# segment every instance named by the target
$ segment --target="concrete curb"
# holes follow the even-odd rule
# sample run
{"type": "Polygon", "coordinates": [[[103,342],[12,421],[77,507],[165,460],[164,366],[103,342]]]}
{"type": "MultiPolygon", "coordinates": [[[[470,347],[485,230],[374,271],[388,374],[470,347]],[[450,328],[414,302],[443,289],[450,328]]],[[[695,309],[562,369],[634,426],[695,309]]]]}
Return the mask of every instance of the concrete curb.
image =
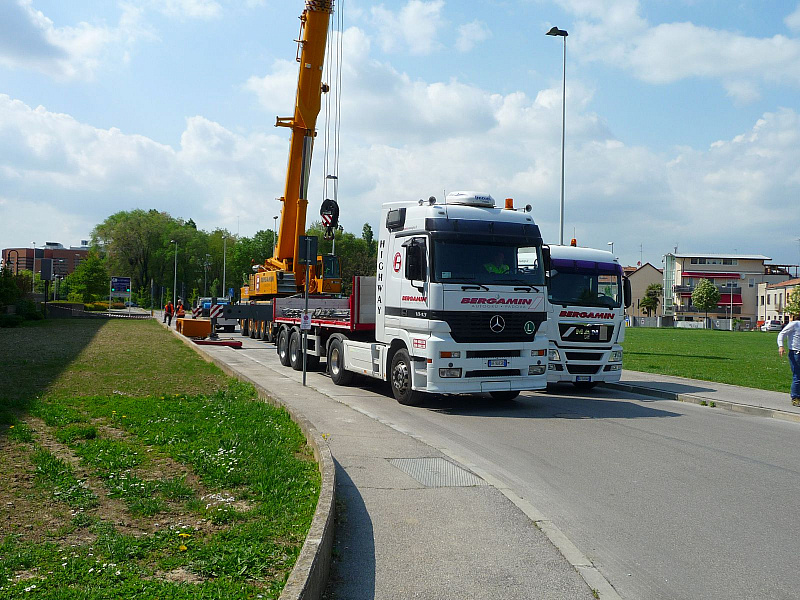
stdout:
{"type": "Polygon", "coordinates": [[[692,394],[672,392],[647,386],[624,383],[605,383],[604,386],[612,389],[664,399],[673,400],[701,405],[709,405],[713,401],[716,408],[722,409],[749,415],[777,419],[790,422],[800,423],[800,414],[769,408],[713,399],[706,396],[692,394]]]}
{"type": "Polygon", "coordinates": [[[319,500],[307,535],[300,554],[278,600],[317,600],[321,598],[327,584],[331,561],[334,532],[335,498],[336,481],[335,466],[328,444],[320,433],[303,414],[271,397],[265,388],[226,364],[217,360],[207,353],[199,346],[164,323],[160,323],[205,360],[214,364],[229,376],[252,384],[257,390],[259,398],[277,407],[285,409],[303,432],[314,453],[321,476],[321,484],[319,500]]]}

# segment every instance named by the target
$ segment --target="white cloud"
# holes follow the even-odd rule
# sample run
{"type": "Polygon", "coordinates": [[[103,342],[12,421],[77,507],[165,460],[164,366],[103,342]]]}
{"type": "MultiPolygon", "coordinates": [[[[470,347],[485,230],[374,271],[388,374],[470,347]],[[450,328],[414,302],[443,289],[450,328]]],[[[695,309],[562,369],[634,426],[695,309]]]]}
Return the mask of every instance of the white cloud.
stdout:
{"type": "Polygon", "coordinates": [[[798,6],[793,13],[792,13],[785,18],[784,22],[790,30],[800,32],[800,3],[798,6]]]}
{"type": "MultiPolygon", "coordinates": [[[[753,101],[759,97],[758,86],[765,82],[800,86],[800,39],[777,35],[767,38],[758,38],[683,22],[652,25],[640,16],[640,9],[638,0],[594,2],[587,0],[561,0],[562,6],[580,19],[570,40],[575,54],[581,60],[602,62],[630,70],[638,79],[655,84],[667,84],[694,77],[719,80],[733,99],[740,103],[753,101]]],[[[800,20],[800,8],[785,20],[790,29],[800,20]]]]}
{"type": "Polygon", "coordinates": [[[119,22],[116,28],[82,22],[74,26],[58,27],[40,11],[33,9],[32,0],[8,0],[0,6],[0,63],[6,67],[38,70],[59,79],[92,79],[100,65],[112,55],[121,60],[125,57],[127,48],[139,38],[154,38],[153,32],[141,23],[141,9],[129,4],[123,4],[119,22]]]}
{"type": "Polygon", "coordinates": [[[395,12],[381,5],[373,8],[371,12],[373,21],[378,31],[378,35],[382,48],[386,52],[395,52],[402,50],[414,55],[424,55],[429,54],[441,46],[438,37],[439,31],[443,25],[442,10],[444,6],[444,0],[433,0],[428,2],[421,0],[409,0],[399,11],[395,12]]]}
{"type": "Polygon", "coordinates": [[[486,40],[491,36],[491,32],[485,23],[476,20],[469,23],[461,25],[458,29],[459,35],[456,44],[456,48],[462,52],[468,52],[479,43],[486,40]]]}
{"type": "MultiPolygon", "coordinates": [[[[214,0],[155,0],[150,4],[153,8],[172,18],[185,19],[211,19],[219,17],[222,12],[222,8],[220,4],[214,0]]],[[[252,6],[252,0],[247,4],[252,6]]]]}

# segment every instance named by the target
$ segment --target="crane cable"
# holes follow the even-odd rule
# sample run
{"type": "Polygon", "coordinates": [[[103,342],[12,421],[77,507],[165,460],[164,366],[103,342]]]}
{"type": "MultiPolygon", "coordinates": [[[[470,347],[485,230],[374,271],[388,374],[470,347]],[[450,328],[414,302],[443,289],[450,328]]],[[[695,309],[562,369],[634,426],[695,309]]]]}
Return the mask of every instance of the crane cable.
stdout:
{"type": "Polygon", "coordinates": [[[338,174],[340,138],[341,110],[342,54],[343,46],[344,0],[339,0],[339,7],[335,13],[336,19],[331,21],[327,35],[327,57],[325,69],[326,80],[331,90],[326,94],[325,103],[324,167],[323,172],[323,202],[328,198],[328,182],[333,180],[333,198],[338,204],[338,174]]]}

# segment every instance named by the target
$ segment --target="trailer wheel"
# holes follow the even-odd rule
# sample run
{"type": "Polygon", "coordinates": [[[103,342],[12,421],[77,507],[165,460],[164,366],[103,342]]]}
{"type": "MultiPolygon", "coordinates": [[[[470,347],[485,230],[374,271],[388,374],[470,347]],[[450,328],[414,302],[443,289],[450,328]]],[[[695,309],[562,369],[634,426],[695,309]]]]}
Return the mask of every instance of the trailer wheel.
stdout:
{"type": "Polygon", "coordinates": [[[293,330],[289,337],[289,359],[291,368],[296,371],[301,371],[303,367],[303,363],[302,342],[300,334],[297,330],[293,330]]]}
{"type": "Polygon", "coordinates": [[[493,392],[490,392],[491,397],[496,400],[505,402],[513,400],[519,396],[520,391],[497,391],[493,392]]]}
{"type": "Polygon", "coordinates": [[[249,336],[251,339],[255,339],[256,335],[257,321],[253,320],[250,320],[249,327],[249,336]]]}
{"type": "Polygon", "coordinates": [[[417,405],[422,401],[422,393],[412,390],[412,381],[411,377],[412,365],[408,352],[404,349],[400,349],[394,355],[391,362],[390,375],[390,381],[394,397],[400,404],[412,406],[417,405]]]}
{"type": "Polygon", "coordinates": [[[344,365],[344,347],[341,339],[335,337],[331,342],[328,348],[327,360],[329,373],[334,384],[343,386],[348,384],[352,381],[353,373],[345,370],[344,365]]]}
{"type": "Polygon", "coordinates": [[[290,366],[289,357],[289,335],[286,328],[281,328],[281,329],[278,335],[277,350],[280,362],[284,366],[290,366]]]}
{"type": "Polygon", "coordinates": [[[240,334],[243,336],[248,336],[249,334],[249,321],[246,319],[244,319],[239,321],[240,327],[240,334]]]}

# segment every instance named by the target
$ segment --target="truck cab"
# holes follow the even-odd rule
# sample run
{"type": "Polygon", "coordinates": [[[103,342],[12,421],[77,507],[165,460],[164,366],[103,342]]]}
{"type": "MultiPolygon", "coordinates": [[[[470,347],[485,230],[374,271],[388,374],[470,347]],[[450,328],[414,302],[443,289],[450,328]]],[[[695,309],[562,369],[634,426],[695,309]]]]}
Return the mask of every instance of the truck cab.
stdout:
{"type": "Polygon", "coordinates": [[[624,340],[624,308],[630,304],[630,284],[623,276],[621,266],[611,252],[583,247],[554,245],[550,247],[550,272],[547,303],[549,342],[548,384],[570,382],[580,389],[590,389],[599,383],[620,381],[623,353],[621,344],[624,340]]]}
{"type": "Polygon", "coordinates": [[[513,399],[523,390],[538,390],[546,387],[547,355],[545,268],[540,231],[528,210],[515,210],[509,200],[505,209],[496,207],[491,195],[472,192],[450,193],[443,204],[432,198],[426,201],[384,204],[381,215],[376,282],[375,340],[384,348],[388,380],[398,401],[410,404],[419,392],[454,394],[487,392],[497,399],[513,399]]]}

